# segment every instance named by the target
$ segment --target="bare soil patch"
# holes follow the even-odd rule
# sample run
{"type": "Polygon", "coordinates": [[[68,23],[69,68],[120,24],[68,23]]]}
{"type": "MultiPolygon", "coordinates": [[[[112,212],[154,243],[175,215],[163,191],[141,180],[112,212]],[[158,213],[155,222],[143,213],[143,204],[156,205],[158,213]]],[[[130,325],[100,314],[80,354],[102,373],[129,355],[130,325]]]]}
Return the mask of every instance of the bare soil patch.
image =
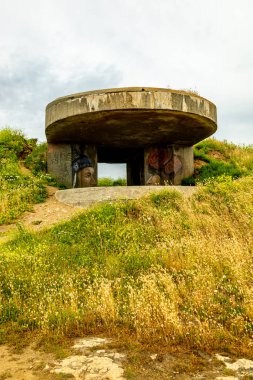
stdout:
{"type": "Polygon", "coordinates": [[[207,154],[212,158],[217,160],[221,160],[226,161],[226,157],[219,151],[214,150],[212,151],[211,151],[207,154]]]}
{"type": "Polygon", "coordinates": [[[59,359],[56,348],[50,353],[39,349],[35,338],[32,344],[17,352],[13,351],[12,347],[5,345],[0,346],[0,379],[31,380],[55,380],[60,379],[93,380],[125,380],[129,379],[140,380],[165,380],[169,379],[184,380],[241,380],[248,380],[253,378],[253,362],[245,359],[238,360],[223,356],[201,352],[178,351],[171,348],[160,348],[144,347],[138,344],[115,341],[109,338],[93,337],[88,336],[71,341],[71,347],[66,351],[66,355],[59,359]],[[240,369],[237,363],[241,363],[240,369]]]}
{"type": "Polygon", "coordinates": [[[18,221],[14,224],[4,225],[0,226],[0,243],[4,242],[12,237],[12,231],[14,234],[17,230],[17,223],[18,223],[31,230],[38,230],[49,227],[53,225],[62,221],[67,220],[77,213],[80,212],[80,208],[68,205],[58,201],[57,200],[54,195],[58,188],[49,186],[47,186],[48,196],[45,202],[36,204],[32,207],[31,211],[26,211],[18,221]]]}

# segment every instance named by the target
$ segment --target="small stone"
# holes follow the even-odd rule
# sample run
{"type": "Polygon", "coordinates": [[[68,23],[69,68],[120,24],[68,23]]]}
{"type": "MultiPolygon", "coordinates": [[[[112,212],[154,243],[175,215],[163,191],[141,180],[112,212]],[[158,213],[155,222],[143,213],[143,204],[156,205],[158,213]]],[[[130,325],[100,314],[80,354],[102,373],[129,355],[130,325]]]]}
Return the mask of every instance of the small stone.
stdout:
{"type": "Polygon", "coordinates": [[[73,346],[75,349],[90,348],[98,346],[104,344],[108,342],[108,340],[103,338],[97,338],[93,337],[91,338],[79,339],[75,345],[73,346]]]}
{"type": "Polygon", "coordinates": [[[157,354],[154,354],[150,355],[150,357],[153,361],[154,360],[156,359],[158,355],[157,354]]]}
{"type": "Polygon", "coordinates": [[[228,357],[217,354],[215,356],[217,360],[224,362],[224,363],[231,362],[231,359],[228,357]]]}
{"type": "Polygon", "coordinates": [[[125,356],[125,354],[115,353],[114,355],[114,359],[123,359],[125,356]]]}

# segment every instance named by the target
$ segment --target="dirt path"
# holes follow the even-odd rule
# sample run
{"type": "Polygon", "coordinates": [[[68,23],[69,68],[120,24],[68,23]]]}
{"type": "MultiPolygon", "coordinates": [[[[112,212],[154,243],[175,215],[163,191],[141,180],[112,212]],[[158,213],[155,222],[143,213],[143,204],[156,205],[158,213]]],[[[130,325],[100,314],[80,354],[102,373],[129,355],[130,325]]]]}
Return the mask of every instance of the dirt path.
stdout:
{"type": "Polygon", "coordinates": [[[72,343],[61,358],[57,358],[57,351],[50,353],[39,350],[36,345],[36,340],[30,345],[17,352],[5,345],[0,345],[0,380],[10,379],[21,380],[58,380],[62,379],[89,380],[166,380],[170,379],[181,380],[247,380],[253,379],[253,361],[245,359],[234,359],[216,354],[211,355],[201,352],[167,352],[158,348],[154,351],[143,347],[134,345],[130,347],[108,338],[91,336],[77,339],[72,343]]]}
{"type": "Polygon", "coordinates": [[[54,195],[58,188],[47,186],[48,197],[44,203],[37,204],[33,206],[33,212],[27,212],[20,218],[20,222],[24,224],[24,226],[28,227],[34,230],[36,230],[47,227],[70,218],[76,213],[80,212],[80,208],[75,207],[67,205],[57,200],[54,195]]]}
{"type": "MultiPolygon", "coordinates": [[[[23,214],[16,223],[20,223],[25,227],[32,230],[38,230],[52,226],[52,225],[71,218],[75,214],[80,213],[80,208],[72,206],[67,205],[57,200],[54,195],[58,188],[47,186],[48,196],[45,202],[38,204],[32,205],[32,211],[28,211],[23,214]]],[[[17,224],[13,224],[5,225],[0,226],[0,243],[6,241],[12,237],[17,230],[17,224]]]]}
{"type": "Polygon", "coordinates": [[[36,351],[34,347],[30,346],[26,348],[20,353],[16,353],[12,351],[12,349],[5,345],[0,346],[0,379],[3,380],[7,379],[24,380],[36,380],[43,379],[43,377],[38,376],[36,372],[42,372],[46,364],[44,363],[51,363],[53,360],[53,355],[45,353],[46,352],[36,351]]]}

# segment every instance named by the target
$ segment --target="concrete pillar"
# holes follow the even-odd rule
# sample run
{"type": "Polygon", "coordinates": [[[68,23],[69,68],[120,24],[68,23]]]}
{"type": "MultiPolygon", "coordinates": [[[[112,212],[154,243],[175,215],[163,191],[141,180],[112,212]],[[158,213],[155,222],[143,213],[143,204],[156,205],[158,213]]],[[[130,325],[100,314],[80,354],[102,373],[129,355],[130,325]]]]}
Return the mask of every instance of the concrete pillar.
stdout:
{"type": "Polygon", "coordinates": [[[59,183],[64,184],[67,188],[78,187],[88,187],[97,185],[97,148],[93,145],[61,144],[54,144],[48,143],[47,164],[48,173],[55,177],[59,183]]]}
{"type": "Polygon", "coordinates": [[[58,182],[64,184],[68,188],[72,188],[72,150],[70,144],[56,144],[48,143],[47,162],[47,169],[49,174],[55,177],[58,182]]]}
{"type": "Polygon", "coordinates": [[[175,146],[164,145],[166,146],[153,146],[146,149],[144,153],[144,176],[146,185],[180,185],[182,180],[183,179],[193,174],[194,167],[193,164],[193,147],[175,146]]]}
{"type": "Polygon", "coordinates": [[[193,147],[191,146],[176,146],[175,144],[174,149],[174,157],[176,157],[180,160],[181,164],[181,166],[180,170],[176,170],[180,167],[177,167],[178,163],[175,162],[174,167],[175,171],[174,180],[174,185],[180,185],[182,180],[185,178],[190,177],[194,172],[194,158],[193,147]]]}
{"type": "Polygon", "coordinates": [[[72,144],[72,156],[73,178],[73,187],[77,188],[97,186],[97,150],[96,146],[92,145],[82,145],[72,144]]]}

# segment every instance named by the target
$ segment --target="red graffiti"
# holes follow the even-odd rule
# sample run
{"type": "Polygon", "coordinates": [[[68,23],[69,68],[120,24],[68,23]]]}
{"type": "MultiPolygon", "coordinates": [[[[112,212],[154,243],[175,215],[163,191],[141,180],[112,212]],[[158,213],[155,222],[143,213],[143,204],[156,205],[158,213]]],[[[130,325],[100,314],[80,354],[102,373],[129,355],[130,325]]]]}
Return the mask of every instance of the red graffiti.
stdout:
{"type": "Polygon", "coordinates": [[[149,166],[154,169],[159,170],[167,164],[169,163],[172,158],[172,152],[171,152],[167,149],[161,149],[156,148],[158,149],[154,149],[149,153],[147,161],[149,166]]]}

